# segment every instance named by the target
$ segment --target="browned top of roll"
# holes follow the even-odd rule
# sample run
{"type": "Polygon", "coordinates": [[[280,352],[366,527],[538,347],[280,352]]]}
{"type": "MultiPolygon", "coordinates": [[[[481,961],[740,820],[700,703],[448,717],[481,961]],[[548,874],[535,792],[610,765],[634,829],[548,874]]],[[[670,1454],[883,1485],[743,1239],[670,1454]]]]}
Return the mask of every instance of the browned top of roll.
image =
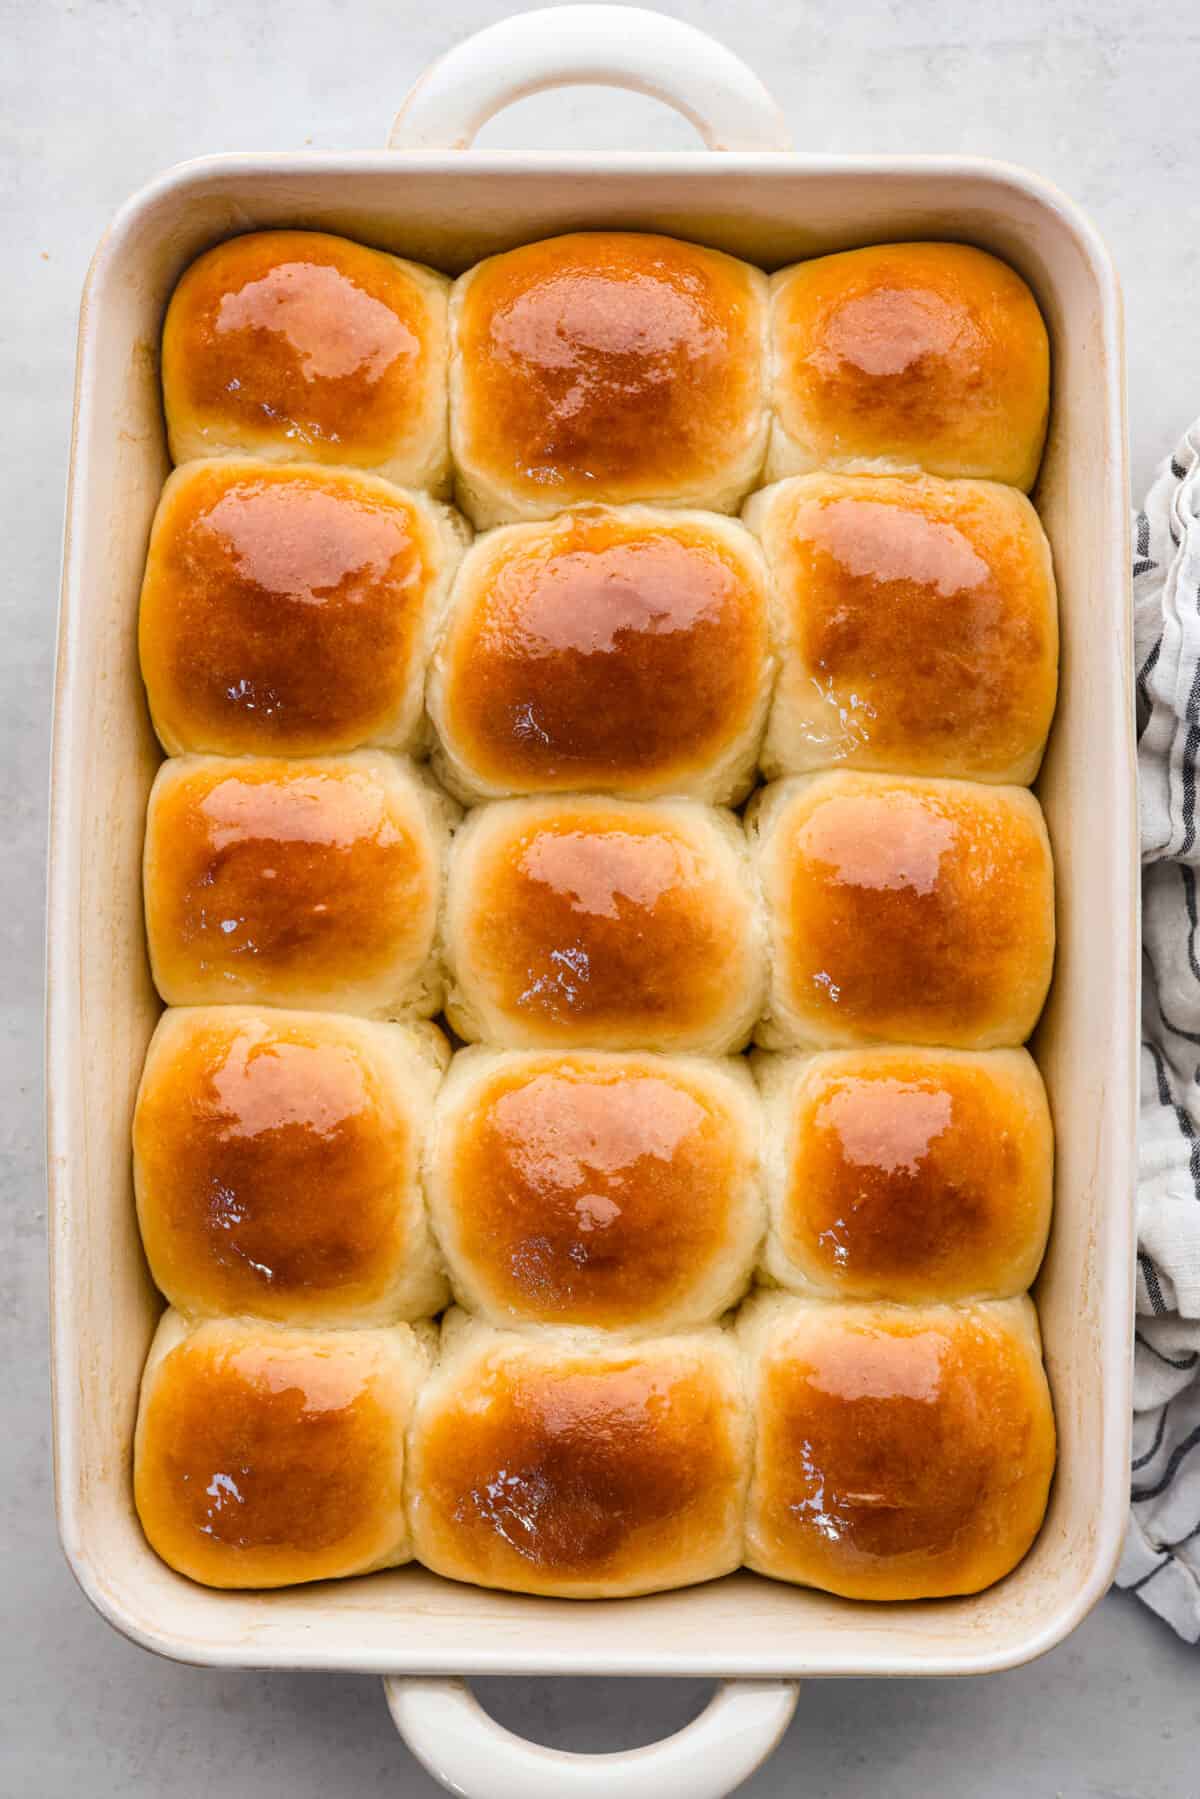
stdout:
{"type": "Polygon", "coordinates": [[[402,1446],[405,1418],[380,1363],[377,1333],[348,1332],[316,1338],[223,1322],[206,1325],[168,1354],[151,1377],[139,1423],[135,1489],[139,1514],[152,1545],[172,1566],[207,1584],[242,1587],[273,1586],[356,1570],[403,1537],[402,1446]]]}
{"type": "Polygon", "coordinates": [[[499,1067],[459,1117],[453,1152],[441,1174],[452,1210],[455,1253],[494,1301],[520,1318],[614,1328],[659,1315],[705,1277],[735,1235],[750,1167],[750,1154],[734,1119],[702,1069],[689,1079],[680,1066],[633,1055],[610,1059],[575,1055],[499,1067]]]}
{"type": "Polygon", "coordinates": [[[155,722],[169,749],[244,753],[319,753],[353,748],[396,726],[414,683],[420,680],[430,591],[437,578],[439,554],[431,518],[391,484],[339,471],[216,460],[188,464],[170,480],[156,517],[141,599],[140,658],[155,722]]]}
{"type": "Polygon", "coordinates": [[[731,542],[731,528],[707,529],[694,519],[674,525],[629,514],[584,512],[544,526],[523,526],[481,543],[464,567],[458,590],[461,599],[443,647],[445,731],[456,754],[477,778],[502,789],[541,791],[599,788],[652,792],[692,779],[751,729],[767,650],[766,587],[756,563],[731,542]]]}
{"type": "Polygon", "coordinates": [[[814,1058],[794,1091],[780,1225],[781,1248],[815,1282],[848,1298],[917,1300],[1024,1291],[1035,1273],[1049,1216],[1053,1150],[1048,1108],[1035,1066],[1023,1051],[973,1055],[906,1049],[838,1052],[814,1058]]]}
{"type": "Polygon", "coordinates": [[[230,997],[289,997],[291,987],[331,991],[389,978],[389,971],[419,962],[428,949],[439,875],[416,800],[376,772],[386,758],[294,763],[264,758],[230,761],[202,758],[168,765],[154,791],[148,823],[146,862],[146,919],[160,990],[171,1003],[214,999],[226,988],[230,997]]]}
{"type": "Polygon", "coordinates": [[[775,278],[773,326],[777,369],[774,401],[783,428],[810,450],[813,464],[880,459],[938,474],[987,477],[1028,489],[1037,475],[1048,412],[1049,352],[1045,325],[1028,286],[1006,263],[974,248],[951,243],[915,242],[871,247],[815,259],[775,278]]]}
{"type": "Polygon", "coordinates": [[[645,1591],[678,1578],[680,1566],[713,1544],[721,1555],[741,1485],[741,1454],[729,1412],[735,1400],[711,1369],[686,1356],[613,1352],[602,1357],[577,1357],[567,1350],[557,1355],[498,1357],[473,1365],[470,1380],[425,1406],[413,1441],[414,1529],[419,1556],[458,1578],[532,1592],[627,1586],[645,1591]]]}
{"type": "Polygon", "coordinates": [[[1026,1335],[982,1312],[839,1309],[820,1307],[777,1340],[763,1367],[757,1405],[759,1444],[751,1523],[754,1564],[776,1574],[858,1598],[897,1599],[979,1590],[1008,1570],[1028,1546],[1040,1522],[1054,1460],[1054,1427],[1040,1362],[1026,1335]]]}
{"type": "Polygon", "coordinates": [[[814,475],[780,492],[769,538],[793,656],[785,659],[778,704],[800,706],[799,740],[826,735],[824,762],[852,760],[860,766],[1020,780],[1031,779],[1053,714],[1057,671],[1055,595],[1047,546],[1036,517],[1023,497],[993,484],[814,475]]]}
{"type": "Polygon", "coordinates": [[[780,820],[779,887],[767,902],[784,908],[780,927],[788,942],[779,969],[786,999],[823,1034],[959,1045],[1023,1042],[1034,1026],[1049,981],[1053,948],[1052,867],[1040,811],[1025,790],[899,777],[838,774],[804,783],[780,820]]]}
{"type": "Polygon", "coordinates": [[[156,1280],[177,1303],[217,1313],[263,1312],[286,1320],[291,1306],[303,1310],[321,1299],[348,1308],[357,1300],[371,1301],[385,1289],[405,1248],[415,1170],[414,1124],[364,1042],[336,1018],[280,1016],[233,1007],[170,1014],[176,1028],[152,1047],[134,1118],[133,1138],[143,1239],[156,1280]]]}
{"type": "Polygon", "coordinates": [[[163,382],[168,413],[193,421],[222,445],[284,439],[318,462],[382,462],[409,435],[412,411],[426,412],[425,386],[434,333],[427,297],[402,264],[388,256],[345,239],[316,232],[281,230],[240,235],[214,247],[190,266],[174,291],[163,332],[163,382]]]}
{"type": "Polygon", "coordinates": [[[745,1012],[748,991],[757,981],[757,959],[751,948],[752,910],[734,855],[699,807],[684,819],[666,806],[567,800],[554,805],[516,802],[478,814],[477,855],[459,860],[452,873],[452,910],[464,920],[455,953],[476,972],[484,1003],[520,1028],[519,1041],[550,1045],[726,1047],[709,1043],[745,1012]]]}
{"type": "Polygon", "coordinates": [[[730,258],[679,240],[647,234],[596,232],[569,235],[522,247],[479,265],[464,288],[455,334],[460,367],[463,440],[473,466],[527,499],[564,505],[593,498],[618,501],[692,493],[720,480],[723,468],[744,454],[758,431],[762,402],[761,312],[750,268],[730,258]]]}

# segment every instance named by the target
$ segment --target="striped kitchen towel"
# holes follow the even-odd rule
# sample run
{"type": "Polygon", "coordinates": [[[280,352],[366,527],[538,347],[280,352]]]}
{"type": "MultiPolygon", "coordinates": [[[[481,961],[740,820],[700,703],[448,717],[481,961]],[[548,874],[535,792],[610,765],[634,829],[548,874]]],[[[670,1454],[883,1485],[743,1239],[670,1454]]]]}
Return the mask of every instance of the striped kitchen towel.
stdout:
{"type": "Polygon", "coordinates": [[[1200,762],[1200,420],[1161,469],[1134,524],[1134,588],[1143,916],[1143,988],[1138,1217],[1139,1238],[1131,1515],[1117,1583],[1138,1595],[1190,1642],[1200,1641],[1200,938],[1197,773],[1200,762]]]}

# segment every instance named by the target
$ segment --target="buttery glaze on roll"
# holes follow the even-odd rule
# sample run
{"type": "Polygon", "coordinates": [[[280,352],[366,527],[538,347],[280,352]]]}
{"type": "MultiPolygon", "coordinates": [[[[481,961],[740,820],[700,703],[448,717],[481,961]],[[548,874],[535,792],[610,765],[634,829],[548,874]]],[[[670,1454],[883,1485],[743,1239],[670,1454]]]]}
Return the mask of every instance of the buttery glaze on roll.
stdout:
{"type": "Polygon", "coordinates": [[[149,1544],[168,1565],[203,1585],[221,1588],[269,1588],[359,1574],[404,1563],[412,1554],[405,1502],[405,1441],[415,1397],[429,1366],[431,1328],[400,1325],[385,1330],[311,1331],[227,1318],[192,1325],[170,1310],[162,1318],[143,1375],[134,1449],[134,1498],[149,1544]]]}
{"type": "Polygon", "coordinates": [[[434,956],[434,937],[451,803],[404,760],[364,750],[348,757],[291,761],[267,758],[187,757],[164,762],[154,782],[148,807],[144,865],[146,927],[154,982],[168,1005],[197,1005],[243,1001],[386,1016],[405,1011],[431,1016],[441,1004],[442,985],[434,956]]]}
{"type": "Polygon", "coordinates": [[[686,1328],[712,1321],[743,1295],[763,1229],[758,1100],[743,1061],[583,1051],[565,1055],[473,1049],[457,1054],[438,1102],[429,1161],[429,1195],[433,1219],[459,1301],[495,1325],[558,1324],[641,1333],[686,1328]]]}
{"type": "Polygon", "coordinates": [[[962,244],[917,242],[875,246],[822,257],[779,271],[771,280],[772,429],[766,476],[769,481],[821,467],[873,473],[914,471],[1000,481],[1028,491],[1036,479],[1046,432],[1049,402],[1049,344],[1045,325],[1029,287],[1006,263],[962,244]]]}
{"type": "Polygon", "coordinates": [[[1027,784],[1036,776],[1055,707],[1058,652],[1056,593],[1049,547],[1036,513],[1024,495],[995,483],[841,476],[821,473],[783,482],[752,496],[745,521],[761,538],[779,598],[781,663],[761,763],[768,778],[830,765],[1027,784]]]}
{"type": "Polygon", "coordinates": [[[134,1181],[142,1239],[152,1277],[172,1305],[191,1315],[254,1315],[296,1325],[373,1325],[427,1316],[445,1305],[448,1290],[426,1218],[420,1170],[429,1117],[450,1051],[435,1026],[404,1027],[318,1013],[225,1006],[166,1010],[150,1043],[133,1118],[134,1181]]]}
{"type": "Polygon", "coordinates": [[[762,1007],[766,944],[741,827],[734,816],[685,800],[642,803],[572,796],[495,802],[471,812],[452,845],[447,892],[444,947],[451,978],[445,1012],[458,1036],[514,1048],[632,1048],[724,1054],[743,1046],[762,1007]]]}
{"type": "Polygon", "coordinates": [[[1050,1218],[1053,1172],[1053,1135],[1046,1093],[1036,1066],[1025,1050],[997,1050],[981,1053],[904,1047],[756,1058],[756,1073],[763,1093],[769,1227],[763,1264],[769,1278],[798,1293],[854,1300],[887,1300],[915,1304],[1013,1296],[1030,1287],[1042,1259],[1050,1218]]]}
{"type": "Polygon", "coordinates": [[[434,764],[447,786],[467,802],[522,792],[605,791],[638,799],[676,792],[722,804],[742,799],[751,784],[774,669],[769,647],[768,576],[758,545],[738,524],[712,514],[633,507],[577,511],[545,524],[516,525],[481,537],[462,563],[431,672],[428,707],[440,738],[434,764]]]}
{"type": "Polygon", "coordinates": [[[236,236],[206,252],[188,268],[171,297],[162,336],[162,382],[172,461],[240,453],[264,460],[334,464],[371,469],[403,485],[440,492],[448,480],[448,280],[432,270],[334,235],[281,229],[236,236]]]}
{"type": "Polygon", "coordinates": [[[442,1354],[417,1406],[410,1442],[410,1509],[414,1555],[433,1572],[476,1585],[565,1598],[613,1598],[680,1587],[729,1573],[740,1562],[750,1433],[739,1358],[731,1334],[715,1329],[620,1347],[565,1331],[502,1333],[453,1312],[443,1326],[442,1354]]]}
{"type": "Polygon", "coordinates": [[[373,476],[306,465],[273,466],[235,457],[191,462],[169,478],[155,516],[141,596],[139,639],[142,672],[156,731],[167,752],[328,754],[370,743],[393,749],[412,749],[420,736],[424,682],[435,626],[463,547],[464,528],[449,509],[373,476]]]}
{"type": "Polygon", "coordinates": [[[762,790],[750,828],[767,913],[772,962],[771,990],[758,1038],[767,1047],[832,1047],[886,1041],[979,1050],[1020,1045],[1034,1029],[1050,982],[1055,938],[1052,857],[1040,806],[1025,789],[929,779],[837,772],[790,779],[762,790]]]}
{"type": "Polygon", "coordinates": [[[763,273],[718,251],[651,234],[588,231],[530,244],[483,261],[457,280],[452,300],[451,431],[459,502],[478,527],[546,517],[577,503],[655,501],[731,512],[759,478],[766,446],[765,370],[767,287],[763,273]]]}
{"type": "Polygon", "coordinates": [[[855,1599],[904,1600],[974,1593],[992,1585],[1021,1561],[1042,1524],[1055,1458],[1055,1430],[1035,1311],[1027,1297],[965,1307],[832,1305],[770,1294],[745,1307],[737,1328],[746,1353],[756,1441],[747,1516],[746,1563],[760,1573],[855,1599]]]}

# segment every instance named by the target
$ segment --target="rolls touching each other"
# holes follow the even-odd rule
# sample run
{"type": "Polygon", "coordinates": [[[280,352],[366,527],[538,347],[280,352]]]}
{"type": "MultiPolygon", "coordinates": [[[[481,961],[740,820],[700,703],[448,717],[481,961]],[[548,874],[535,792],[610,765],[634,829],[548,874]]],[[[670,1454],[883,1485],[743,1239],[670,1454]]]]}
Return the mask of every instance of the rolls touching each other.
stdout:
{"type": "Polygon", "coordinates": [[[267,1587],[361,1573],[416,1558],[435,1573],[484,1586],[564,1598],[611,1598],[690,1585],[747,1565],[769,1576],[855,1598],[888,1600],[980,1591],[1022,1558],[1041,1523],[1054,1462],[1054,1425],[1033,1308],[1025,1298],[958,1306],[837,1305],[763,1293],[741,1310],[736,1330],[714,1327],[629,1341],[602,1332],[551,1328],[500,1331],[457,1310],[447,1313],[432,1369],[429,1325],[325,1332],[224,1317],[191,1324],[172,1310],[162,1320],[144,1374],[135,1445],[135,1498],[150,1543],[170,1566],[210,1586],[267,1587]]]}
{"type": "Polygon", "coordinates": [[[1054,1155],[1049,1101],[1027,1049],[1052,976],[1054,865],[1033,782],[1051,729],[1059,664],[1055,568],[1032,502],[1049,414],[1049,340],[1033,294],[1011,267],[965,244],[900,243],[822,256],[767,275],[732,255],[644,231],[580,231],[501,251],[456,278],[323,232],[272,230],[232,237],[187,268],[166,309],[161,373],[172,473],[152,524],[138,621],[142,678],[165,762],[149,792],[142,878],[150,971],[167,1008],[150,1040],[132,1119],[134,1195],[150,1274],[167,1301],[144,1371],[134,1441],[134,1498],[149,1544],[172,1569],[209,1587],[265,1589],[419,1563],[444,1578],[547,1599],[653,1595],[749,1569],[850,1600],[892,1601],[978,1592],[1017,1565],[1042,1523],[1056,1435],[1030,1288],[1048,1240],[1054,1155]]]}

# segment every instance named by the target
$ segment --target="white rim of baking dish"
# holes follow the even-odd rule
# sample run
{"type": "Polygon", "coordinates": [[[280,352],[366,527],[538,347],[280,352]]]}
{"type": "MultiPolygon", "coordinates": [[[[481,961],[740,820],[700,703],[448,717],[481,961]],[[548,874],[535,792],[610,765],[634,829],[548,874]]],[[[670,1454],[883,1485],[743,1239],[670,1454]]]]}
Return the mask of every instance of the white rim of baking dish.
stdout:
{"type": "MultiPolygon", "coordinates": [[[[385,152],[219,154],[176,165],[134,195],[116,216],[93,258],[80,316],[83,339],[92,288],[148,206],[165,194],[241,174],[394,173],[398,152],[413,170],[445,168],[447,152],[464,152],[481,126],[507,104],[548,88],[584,84],[622,86],[660,99],[694,123],[708,150],[654,152],[656,165],[703,177],[719,149],[723,170],[760,177],[797,168],[825,176],[853,175],[870,165],[881,185],[918,175],[958,175],[1021,191],[1064,223],[1101,280],[1103,328],[1120,355],[1120,295],[1109,255],[1087,217],[1052,184],[1018,167],[983,158],[948,156],[877,157],[794,153],[786,121],[765,87],[740,59],[695,27],[641,8],[581,4],[510,17],[464,41],[431,66],[415,85],[396,116],[385,152]]],[[[609,1756],[570,1755],[523,1741],[492,1720],[459,1679],[384,1676],[388,1704],[402,1737],[437,1780],[466,1799],[528,1799],[620,1792],[624,1799],[722,1799],[775,1748],[795,1708],[796,1681],[730,1679],[694,1723],[658,1744],[609,1756]]],[[[76,1348],[68,1306],[58,1311],[52,1365],[62,1538],[69,1562],[87,1597],[112,1623],[149,1649],[188,1660],[188,1645],[114,1613],[81,1552],[76,1519],[60,1497],[75,1490],[72,1363],[76,1348]]],[[[1027,1661],[1055,1646],[1079,1623],[1108,1587],[1123,1537],[1124,1509],[1111,1494],[1097,1523],[1098,1549],[1091,1576],[1070,1604],[1006,1657],[982,1647],[978,1657],[929,1658],[921,1673],[975,1673],[1027,1661]]],[[[54,807],[47,938],[60,979],[50,981],[48,1056],[69,1039],[72,1021],[69,982],[61,978],[79,952],[79,923],[72,908],[79,881],[73,826],[64,809],[54,807]]],[[[551,163],[562,173],[604,176],[646,164],[646,151],[559,152],[471,150],[472,168],[534,173],[551,163]]],[[[82,1098],[68,1079],[59,1092],[48,1082],[52,1296],[61,1277],[63,1222],[56,1191],[69,1151],[69,1121],[82,1098]]],[[[72,657],[63,653],[58,670],[53,781],[66,789],[78,709],[63,702],[79,679],[72,657]]],[[[72,464],[78,491],[86,491],[88,385],[82,367],[77,378],[72,464]]],[[[68,520],[64,551],[64,593],[78,580],[68,520]]],[[[1124,1232],[1129,1224],[1115,1207],[1107,1228],[1124,1232]]],[[[239,1666],[236,1654],[216,1653],[209,1661],[239,1666]]],[[[858,1664],[835,1672],[866,1674],[885,1671],[858,1664]]]]}

